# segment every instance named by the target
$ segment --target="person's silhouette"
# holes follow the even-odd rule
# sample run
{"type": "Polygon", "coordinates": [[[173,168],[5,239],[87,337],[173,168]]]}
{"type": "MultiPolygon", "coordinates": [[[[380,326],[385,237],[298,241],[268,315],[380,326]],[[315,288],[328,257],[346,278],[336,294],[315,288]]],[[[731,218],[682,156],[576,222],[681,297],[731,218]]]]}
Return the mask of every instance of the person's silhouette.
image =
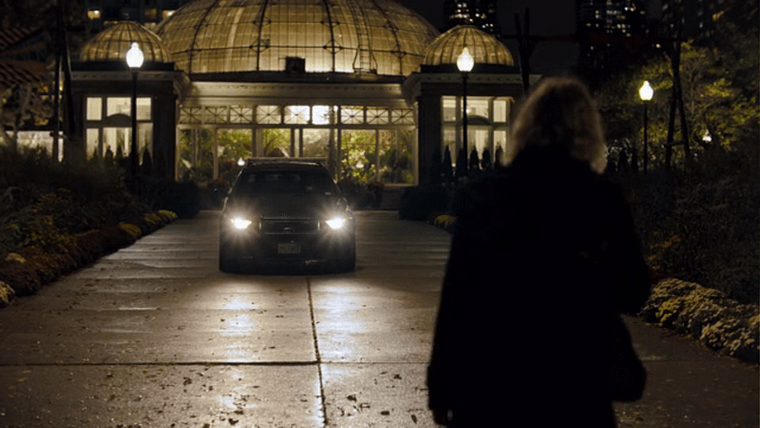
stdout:
{"type": "MultiPolygon", "coordinates": [[[[515,122],[511,142],[504,154],[508,166],[471,183],[457,204],[458,226],[453,237],[442,291],[428,373],[429,406],[437,423],[457,427],[615,427],[612,401],[617,398],[612,380],[619,346],[632,350],[620,313],[637,313],[650,294],[649,272],[641,253],[630,210],[620,190],[601,175],[607,163],[599,115],[585,86],[572,78],[546,78],[523,102],[515,122]]],[[[632,353],[639,384],[626,400],[640,396],[646,372],[632,353]]]]}

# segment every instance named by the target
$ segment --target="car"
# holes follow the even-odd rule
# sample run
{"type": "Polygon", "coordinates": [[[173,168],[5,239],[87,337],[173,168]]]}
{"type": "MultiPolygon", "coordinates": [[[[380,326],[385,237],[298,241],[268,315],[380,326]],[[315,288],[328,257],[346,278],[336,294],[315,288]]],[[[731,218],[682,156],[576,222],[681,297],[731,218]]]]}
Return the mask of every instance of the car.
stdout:
{"type": "Polygon", "coordinates": [[[329,171],[321,160],[265,158],[249,160],[242,168],[224,201],[221,214],[219,252],[219,270],[226,272],[236,272],[261,268],[285,268],[322,267],[332,271],[344,272],[354,270],[356,263],[356,227],[354,215],[329,171]]]}

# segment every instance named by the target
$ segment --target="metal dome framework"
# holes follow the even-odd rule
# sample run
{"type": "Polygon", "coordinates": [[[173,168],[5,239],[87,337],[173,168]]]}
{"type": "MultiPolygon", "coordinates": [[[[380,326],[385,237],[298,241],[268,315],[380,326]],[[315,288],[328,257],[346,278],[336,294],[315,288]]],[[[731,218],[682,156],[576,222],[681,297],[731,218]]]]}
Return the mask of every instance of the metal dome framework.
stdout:
{"type": "Polygon", "coordinates": [[[336,0],[326,1],[304,0],[271,1],[267,0],[236,0],[232,1],[198,0],[185,5],[160,24],[157,29],[178,67],[190,75],[199,74],[249,72],[276,72],[285,70],[286,57],[305,58],[305,73],[368,73],[390,76],[407,76],[418,68],[426,47],[440,34],[423,18],[392,0],[336,0]]]}
{"type": "Polygon", "coordinates": [[[429,47],[426,51],[422,64],[427,66],[456,65],[457,59],[465,46],[469,49],[475,64],[483,64],[505,66],[514,66],[514,60],[508,49],[496,38],[473,26],[457,26],[440,35],[429,47]]]}
{"type": "Polygon", "coordinates": [[[83,46],[79,56],[81,62],[125,62],[126,54],[133,42],[137,42],[143,53],[146,62],[163,63],[172,63],[172,58],[159,36],[138,23],[130,21],[121,21],[98,34],[83,46]]]}

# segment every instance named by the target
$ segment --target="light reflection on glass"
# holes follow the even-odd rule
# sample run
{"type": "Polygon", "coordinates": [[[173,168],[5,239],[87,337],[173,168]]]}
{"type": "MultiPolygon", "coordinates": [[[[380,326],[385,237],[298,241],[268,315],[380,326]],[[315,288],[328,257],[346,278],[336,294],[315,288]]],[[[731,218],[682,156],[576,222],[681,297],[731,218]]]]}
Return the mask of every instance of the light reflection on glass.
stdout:
{"type": "Polygon", "coordinates": [[[317,124],[321,125],[330,123],[330,110],[329,106],[319,105],[312,107],[312,118],[313,124],[317,124]]]}

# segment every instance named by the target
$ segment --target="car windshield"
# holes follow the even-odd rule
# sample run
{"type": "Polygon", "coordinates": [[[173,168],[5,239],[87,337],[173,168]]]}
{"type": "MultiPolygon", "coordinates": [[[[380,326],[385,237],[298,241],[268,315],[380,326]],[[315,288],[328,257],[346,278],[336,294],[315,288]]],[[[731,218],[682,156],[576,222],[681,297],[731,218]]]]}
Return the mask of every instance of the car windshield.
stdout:
{"type": "Polygon", "coordinates": [[[242,194],[269,194],[274,193],[297,194],[332,194],[336,192],[336,187],[329,174],[305,171],[301,172],[297,171],[254,171],[241,174],[235,187],[235,193],[242,194]]]}

